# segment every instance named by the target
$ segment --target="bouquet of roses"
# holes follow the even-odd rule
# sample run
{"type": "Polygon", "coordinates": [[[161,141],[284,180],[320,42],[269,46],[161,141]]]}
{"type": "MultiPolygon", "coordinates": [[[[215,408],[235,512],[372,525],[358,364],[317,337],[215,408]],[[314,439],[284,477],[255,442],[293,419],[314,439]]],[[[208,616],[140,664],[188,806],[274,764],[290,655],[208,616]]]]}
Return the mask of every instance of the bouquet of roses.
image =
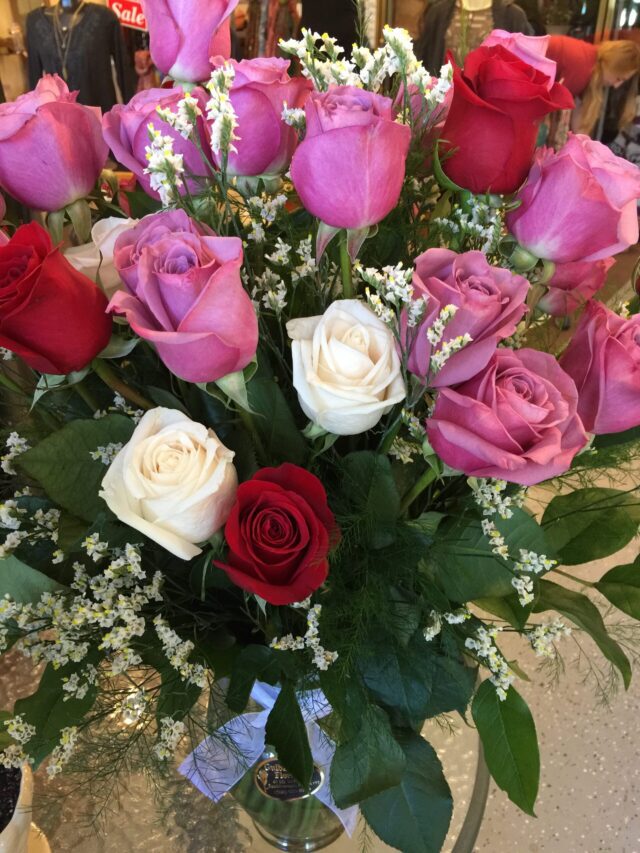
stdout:
{"type": "MultiPolygon", "coordinates": [[[[213,799],[232,787],[267,750],[304,792],[314,792],[350,826],[357,806],[376,835],[401,851],[439,851],[448,831],[453,802],[437,756],[421,732],[425,720],[455,712],[475,722],[493,779],[524,812],[533,813],[540,773],[534,720],[513,683],[524,672],[500,651],[500,631],[516,632],[541,656],[554,656],[556,642],[573,628],[588,633],[627,686],[631,662],[588,596],[558,581],[567,567],[612,554],[634,538],[640,518],[637,490],[596,486],[606,472],[632,458],[640,437],[640,317],[637,298],[616,313],[596,298],[615,255],[638,240],[639,171],[585,136],[572,136],[561,151],[534,148],[542,117],[573,102],[537,45],[497,32],[459,68],[446,65],[435,79],[416,60],[406,32],[386,28],[381,48],[354,47],[350,60],[332,38],[309,32],[280,46],[291,57],[228,61],[228,17],[235,2],[146,0],[152,55],[174,86],[141,92],[100,119],[55,77],[45,77],[34,91],[0,108],[0,182],[9,199],[0,255],[0,337],[5,413],[0,591],[0,650],[18,650],[43,666],[39,688],[0,716],[0,759],[5,766],[41,765],[54,777],[86,742],[94,769],[141,749],[156,772],[191,749],[181,771],[213,799]],[[102,167],[108,150],[136,176],[140,189],[125,193],[102,167]],[[531,510],[526,490],[544,482],[556,488],[542,515],[531,510]],[[20,204],[48,212],[44,220],[16,226],[20,204]],[[92,732],[105,724],[112,729],[108,746],[100,750],[92,732]]],[[[614,607],[639,620],[640,565],[610,570],[595,587],[614,607]]]]}

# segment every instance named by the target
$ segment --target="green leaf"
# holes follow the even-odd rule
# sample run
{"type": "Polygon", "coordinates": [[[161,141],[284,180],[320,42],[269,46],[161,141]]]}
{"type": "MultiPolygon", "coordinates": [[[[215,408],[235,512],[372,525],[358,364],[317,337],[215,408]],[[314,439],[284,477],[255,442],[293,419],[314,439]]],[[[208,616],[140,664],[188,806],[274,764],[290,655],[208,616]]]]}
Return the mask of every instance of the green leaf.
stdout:
{"type": "Polygon", "coordinates": [[[368,824],[383,842],[405,853],[439,853],[445,841],[450,824],[453,806],[451,792],[444,776],[440,762],[433,748],[417,733],[405,733],[400,740],[407,762],[404,774],[399,784],[363,801],[361,805],[362,812],[368,824]]]}
{"type": "Polygon", "coordinates": [[[289,682],[285,682],[268,717],[265,729],[265,742],[274,747],[279,760],[290,773],[307,789],[313,772],[313,762],[305,724],[296,696],[294,686],[289,682]]]}
{"type": "Polygon", "coordinates": [[[110,443],[127,443],[135,426],[129,418],[119,415],[110,415],[98,420],[76,420],[69,423],[20,456],[19,467],[41,484],[47,494],[53,501],[79,518],[92,522],[100,512],[104,512],[106,507],[98,493],[107,468],[101,461],[92,459],[91,452],[110,443]]]}
{"type": "Polygon", "coordinates": [[[227,375],[218,380],[214,383],[223,393],[227,397],[247,411],[251,412],[247,391],[247,383],[252,379],[256,372],[257,366],[257,362],[254,357],[252,362],[242,370],[227,375]]]}
{"type": "MultiPolygon", "coordinates": [[[[483,532],[480,520],[474,517],[465,516],[457,518],[448,518],[440,524],[432,548],[427,556],[428,562],[434,573],[434,578],[452,601],[464,603],[481,598],[500,598],[512,595],[513,589],[511,582],[513,575],[507,562],[493,553],[490,540],[483,532]]],[[[518,555],[521,548],[553,557],[553,550],[542,529],[532,517],[522,510],[515,508],[510,519],[496,519],[496,525],[505,540],[511,554],[518,555]]]]}
{"type": "Polygon", "coordinates": [[[57,546],[65,553],[75,546],[84,536],[87,530],[87,522],[63,511],[60,516],[58,527],[58,535],[57,546]]]}
{"type": "Polygon", "coordinates": [[[502,598],[495,597],[491,597],[476,599],[473,603],[481,609],[507,622],[518,630],[522,630],[526,624],[529,618],[533,604],[522,606],[519,601],[517,595],[510,595],[502,598]]]}
{"type": "Polygon", "coordinates": [[[619,609],[636,620],[640,620],[640,555],[633,563],[616,567],[608,572],[595,584],[595,588],[610,602],[619,609]]]}
{"type": "Polygon", "coordinates": [[[170,717],[177,721],[184,720],[201,695],[202,689],[196,685],[188,683],[182,680],[174,669],[167,666],[160,671],[161,683],[156,709],[156,715],[158,720],[162,717],[170,717]]]}
{"type": "Polygon", "coordinates": [[[44,592],[53,592],[63,589],[60,585],[45,575],[22,562],[14,556],[11,555],[0,561],[0,599],[7,595],[20,604],[37,603],[44,592]]]}
{"type": "Polygon", "coordinates": [[[390,462],[388,456],[370,451],[362,451],[348,454],[343,461],[343,471],[342,490],[361,526],[371,547],[375,549],[391,544],[395,538],[395,529],[400,510],[400,500],[393,476],[390,462]]]}
{"type": "Polygon", "coordinates": [[[619,446],[623,444],[635,442],[640,440],[640,426],[618,433],[611,433],[595,436],[593,446],[597,449],[602,449],[619,446]]]}
{"type": "Polygon", "coordinates": [[[79,199],[65,208],[71,222],[79,243],[82,244],[88,242],[91,236],[91,209],[88,202],[84,199],[79,199]]]}
{"type": "Polygon", "coordinates": [[[300,465],[304,464],[308,454],[309,448],[296,423],[280,387],[274,379],[255,376],[247,385],[247,395],[249,406],[254,413],[253,422],[269,458],[276,463],[288,461],[300,465]]]}
{"type": "Polygon", "coordinates": [[[431,718],[441,714],[456,711],[460,714],[464,715],[474,690],[478,668],[467,666],[461,661],[447,655],[433,654],[430,657],[433,667],[431,688],[426,717],[431,718]]]}
{"type": "Polygon", "coordinates": [[[540,612],[548,610],[555,610],[568,618],[591,636],[604,656],[621,672],[625,688],[628,688],[631,678],[631,667],[628,659],[620,646],[608,634],[599,610],[588,597],[582,594],[546,580],[541,580],[539,584],[540,592],[539,597],[534,606],[534,612],[540,612]]]}
{"type": "Polygon", "coordinates": [[[355,736],[337,746],[331,766],[331,790],[338,807],[345,808],[357,804],[362,800],[388,788],[400,784],[406,764],[404,752],[394,738],[386,716],[381,709],[369,705],[360,719],[360,727],[355,736]]]}
{"type": "Polygon", "coordinates": [[[540,765],[539,751],[534,720],[526,703],[512,686],[508,689],[506,700],[500,701],[494,685],[486,679],[479,687],[472,704],[472,714],[481,739],[488,768],[497,785],[506,792],[510,800],[528,814],[533,815],[539,785],[540,765]]]}
{"type": "Polygon", "coordinates": [[[639,494],[608,488],[589,487],[556,497],[547,506],[542,521],[546,536],[556,549],[563,565],[575,565],[608,556],[617,552],[633,539],[640,523],[640,498],[639,494]]]}
{"type": "Polygon", "coordinates": [[[82,381],[89,374],[89,368],[85,368],[81,370],[73,372],[67,375],[56,375],[42,374],[39,379],[35,389],[32,401],[32,409],[36,404],[48,391],[57,390],[70,387],[82,381]]]}
{"type": "Polygon", "coordinates": [[[114,333],[105,349],[100,352],[97,357],[114,359],[123,358],[131,353],[140,342],[140,337],[125,338],[114,333]]]}
{"type": "Polygon", "coordinates": [[[130,211],[130,216],[135,219],[139,219],[148,214],[158,212],[161,208],[161,202],[151,197],[143,190],[137,189],[133,191],[125,193],[128,203],[130,211]]]}
{"type": "Polygon", "coordinates": [[[147,386],[145,390],[148,397],[159,406],[177,410],[189,416],[189,412],[182,401],[172,393],[165,389],[153,386],[147,386]]]}
{"type": "Polygon", "coordinates": [[[229,687],[226,696],[226,702],[231,710],[241,712],[245,709],[254,683],[256,679],[275,685],[280,681],[283,672],[289,672],[288,663],[289,658],[286,653],[260,645],[252,645],[246,647],[235,660],[233,665],[229,687]]]}
{"type": "Polygon", "coordinates": [[[28,697],[16,701],[14,708],[14,715],[24,715],[26,722],[36,727],[36,734],[25,746],[26,751],[34,760],[35,770],[58,744],[62,729],[80,724],[95,702],[98,690],[96,685],[90,687],[84,699],[68,698],[69,694],[63,690],[64,678],[82,670],[88,663],[98,664],[100,654],[93,651],[79,664],[71,664],[55,670],[51,664],[47,664],[36,692],[28,697]]]}

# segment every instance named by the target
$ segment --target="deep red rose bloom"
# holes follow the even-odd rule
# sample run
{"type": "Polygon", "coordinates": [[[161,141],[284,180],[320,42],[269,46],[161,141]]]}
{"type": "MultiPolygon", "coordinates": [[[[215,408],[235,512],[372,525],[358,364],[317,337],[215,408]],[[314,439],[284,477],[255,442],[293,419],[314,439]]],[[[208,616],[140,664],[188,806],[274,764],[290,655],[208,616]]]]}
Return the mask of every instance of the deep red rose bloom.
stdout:
{"type": "Polygon", "coordinates": [[[73,268],[58,249],[53,247],[48,232],[36,222],[20,227],[9,241],[0,247],[0,345],[18,355],[34,369],[49,374],[65,374],[84,368],[109,342],[112,325],[111,318],[106,314],[107,298],[94,282],[73,268]]]}
{"type": "Polygon", "coordinates": [[[229,547],[228,563],[215,561],[215,565],[224,570],[234,583],[273,604],[284,605],[304,600],[325,581],[328,571],[327,554],[339,540],[339,532],[333,515],[328,506],[326,492],[319,479],[306,470],[286,462],[279,467],[262,469],[250,480],[239,485],[235,502],[225,526],[225,537],[229,547]]]}
{"type": "Polygon", "coordinates": [[[570,109],[575,105],[571,94],[563,85],[557,83],[548,89],[548,77],[501,46],[479,47],[468,54],[462,70],[454,64],[453,99],[441,134],[443,152],[454,152],[443,163],[443,169],[452,181],[474,193],[511,193],[518,189],[528,174],[533,158],[539,123],[543,116],[558,109],[570,109]]]}

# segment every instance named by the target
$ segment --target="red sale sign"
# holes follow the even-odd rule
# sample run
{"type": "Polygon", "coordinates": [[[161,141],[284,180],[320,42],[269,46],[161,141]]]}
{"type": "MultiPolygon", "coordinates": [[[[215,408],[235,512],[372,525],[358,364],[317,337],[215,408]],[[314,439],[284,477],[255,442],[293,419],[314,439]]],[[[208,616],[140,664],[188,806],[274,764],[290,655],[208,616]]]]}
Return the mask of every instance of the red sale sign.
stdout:
{"type": "Polygon", "coordinates": [[[108,5],[116,14],[120,21],[121,25],[132,28],[145,31],[147,30],[147,26],[141,4],[138,0],[108,0],[108,5]]]}

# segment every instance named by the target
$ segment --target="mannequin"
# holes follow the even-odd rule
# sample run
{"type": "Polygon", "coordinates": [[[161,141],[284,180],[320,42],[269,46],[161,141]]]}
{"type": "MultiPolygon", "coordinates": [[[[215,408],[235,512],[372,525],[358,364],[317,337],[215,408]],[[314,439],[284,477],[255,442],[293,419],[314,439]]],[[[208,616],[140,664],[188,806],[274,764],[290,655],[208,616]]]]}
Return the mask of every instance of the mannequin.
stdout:
{"type": "Polygon", "coordinates": [[[26,31],[30,87],[34,87],[41,76],[48,73],[61,75],[71,91],[79,90],[78,102],[108,110],[117,102],[111,66],[113,60],[122,97],[126,102],[133,94],[133,75],[117,15],[107,7],[83,0],[60,0],[57,5],[33,10],[27,17],[26,31]]]}
{"type": "Polygon", "coordinates": [[[422,18],[419,37],[416,43],[416,53],[431,73],[437,74],[445,61],[447,52],[452,51],[455,61],[461,64],[469,51],[475,49],[489,33],[493,29],[501,29],[511,32],[520,32],[526,35],[533,35],[533,30],[522,9],[511,0],[437,0],[428,4],[422,18]]]}

